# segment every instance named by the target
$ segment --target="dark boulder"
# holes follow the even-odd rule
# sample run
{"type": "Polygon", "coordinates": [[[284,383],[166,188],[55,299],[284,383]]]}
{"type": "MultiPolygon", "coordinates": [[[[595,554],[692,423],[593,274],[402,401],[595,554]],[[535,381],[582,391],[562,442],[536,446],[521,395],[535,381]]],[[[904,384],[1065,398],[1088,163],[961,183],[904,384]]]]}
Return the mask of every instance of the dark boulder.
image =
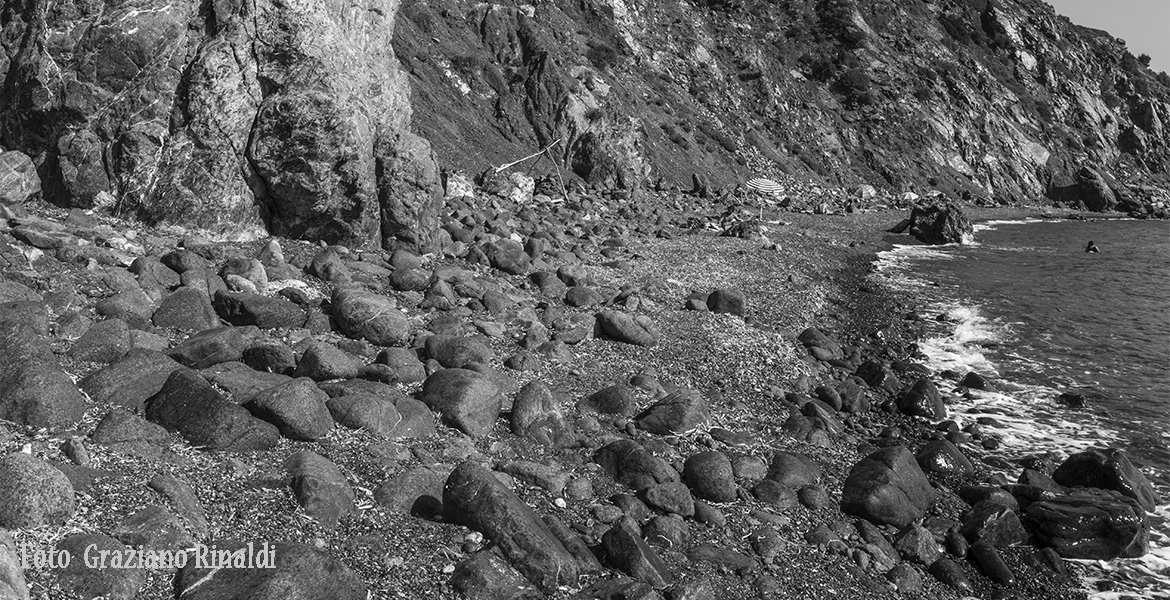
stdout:
{"type": "Polygon", "coordinates": [[[300,327],[304,325],[307,314],[296,304],[284,298],[266,296],[254,293],[220,290],[215,293],[213,305],[218,315],[225,321],[237,326],[254,325],[263,329],[300,327]]]}
{"type": "Polygon", "coordinates": [[[678,472],[664,460],[650,453],[633,440],[623,439],[612,442],[601,448],[594,454],[594,459],[605,471],[611,477],[637,491],[659,483],[675,482],[679,480],[678,472]]]}
{"type": "Polygon", "coordinates": [[[324,529],[334,529],[338,524],[339,520],[355,510],[354,493],[344,474],[334,463],[310,450],[303,450],[285,459],[284,466],[290,477],[290,486],[298,503],[307,515],[315,519],[324,529]]]}
{"type": "Polygon", "coordinates": [[[193,371],[181,369],[172,373],[160,391],[146,403],[146,415],[148,419],[172,431],[176,431],[193,445],[209,449],[241,452],[270,449],[278,443],[280,436],[276,427],[254,417],[244,408],[223,398],[208,381],[193,371]]]}
{"type": "Polygon", "coordinates": [[[910,234],[924,243],[933,245],[953,243],[970,243],[973,239],[973,226],[963,213],[961,208],[956,203],[947,203],[925,206],[916,206],[911,210],[909,230],[910,234]]]}
{"type": "Polygon", "coordinates": [[[699,391],[688,389],[679,389],[656,402],[636,417],[636,421],[639,427],[652,433],[663,435],[688,433],[705,426],[709,423],[710,415],[706,400],[699,391]]]}
{"type": "Polygon", "coordinates": [[[620,342],[647,347],[657,345],[660,336],[657,328],[647,316],[641,315],[634,317],[624,312],[612,310],[605,310],[596,314],[597,325],[603,335],[620,342]]]}
{"type": "Polygon", "coordinates": [[[420,398],[428,407],[441,414],[445,422],[471,436],[478,437],[486,434],[493,428],[502,408],[504,400],[499,384],[489,376],[468,369],[442,369],[432,374],[424,383],[420,398]]]}
{"type": "Polygon", "coordinates": [[[916,457],[918,463],[922,468],[924,472],[944,476],[966,476],[974,472],[974,467],[971,461],[964,455],[962,451],[951,442],[944,439],[930,442],[923,446],[916,457]]]}
{"type": "Polygon", "coordinates": [[[1145,512],[1135,500],[1117,492],[1087,488],[1082,488],[1065,495],[1033,502],[1026,508],[1024,521],[1030,528],[1039,545],[1052,547],[1064,558],[1111,560],[1118,557],[1131,558],[1142,556],[1148,552],[1150,533],[1150,524],[1145,512]]]}
{"type": "Polygon", "coordinates": [[[696,454],[688,458],[684,465],[684,479],[698,497],[715,502],[733,502],[737,497],[737,487],[731,461],[726,455],[721,452],[713,450],[696,454]]]}
{"type": "Polygon", "coordinates": [[[333,291],[331,303],[334,319],[345,334],[356,339],[364,339],[375,345],[386,346],[400,346],[406,342],[410,333],[410,327],[406,318],[392,299],[356,287],[338,287],[333,291]]]}
{"type": "Polygon", "coordinates": [[[1052,477],[1059,485],[1068,486],[1092,487],[1117,491],[1124,495],[1135,499],[1145,511],[1152,512],[1160,501],[1158,494],[1143,473],[1129,460],[1128,455],[1121,449],[1092,449],[1087,451],[1071,455],[1052,473],[1052,477]]]}
{"type": "Polygon", "coordinates": [[[841,506],[845,513],[867,519],[877,524],[888,524],[903,527],[922,517],[934,498],[934,491],[912,454],[903,446],[893,446],[873,453],[863,459],[852,468],[843,486],[841,506]]]}
{"type": "Polygon", "coordinates": [[[244,406],[255,416],[275,425],[285,438],[304,441],[314,441],[328,434],[332,429],[334,421],[326,405],[327,395],[323,392],[308,378],[298,378],[283,384],[275,386],[255,394],[244,406]]]}
{"type": "Polygon", "coordinates": [[[947,418],[947,411],[936,386],[929,379],[920,379],[898,397],[897,402],[898,409],[905,414],[922,417],[934,420],[947,418]]]}

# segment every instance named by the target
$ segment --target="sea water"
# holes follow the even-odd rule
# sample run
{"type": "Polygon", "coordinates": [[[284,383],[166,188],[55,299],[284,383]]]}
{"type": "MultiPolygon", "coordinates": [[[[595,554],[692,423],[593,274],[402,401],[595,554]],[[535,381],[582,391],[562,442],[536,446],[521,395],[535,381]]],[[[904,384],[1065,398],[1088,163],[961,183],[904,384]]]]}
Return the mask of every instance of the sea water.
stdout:
{"type": "Polygon", "coordinates": [[[1152,552],[1143,558],[1105,562],[1087,560],[1092,597],[1104,600],[1133,597],[1170,599],[1170,249],[1170,222],[1129,220],[1049,220],[988,221],[977,225],[974,244],[937,246],[899,245],[879,257],[877,277],[918,295],[930,320],[929,334],[918,344],[934,370],[975,371],[993,380],[997,390],[950,397],[951,416],[963,423],[988,416],[1000,424],[991,430],[1005,442],[995,453],[1010,458],[1050,451],[1062,457],[1090,447],[1123,448],[1157,488],[1163,503],[1152,515],[1152,552]],[[1065,392],[1083,394],[1089,402],[1085,410],[1070,409],[1057,400],[1065,392]],[[1084,252],[1089,242],[1095,243],[1100,253],[1084,252]]]}

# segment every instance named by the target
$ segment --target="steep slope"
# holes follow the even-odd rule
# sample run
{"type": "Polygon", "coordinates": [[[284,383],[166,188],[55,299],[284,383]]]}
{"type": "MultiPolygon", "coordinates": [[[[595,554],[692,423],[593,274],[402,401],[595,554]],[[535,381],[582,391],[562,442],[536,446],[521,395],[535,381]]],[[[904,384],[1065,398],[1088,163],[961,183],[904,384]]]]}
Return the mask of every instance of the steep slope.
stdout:
{"type": "MultiPolygon", "coordinates": [[[[1116,38],[1076,26],[1036,0],[864,0],[709,1],[693,2],[558,0],[537,5],[472,3],[455,0],[410,0],[404,4],[394,40],[396,53],[410,74],[416,131],[432,141],[443,163],[475,172],[516,159],[554,142],[563,166],[598,187],[636,188],[661,183],[689,185],[694,172],[721,186],[782,172],[847,185],[866,183],[893,190],[922,192],[933,189],[1006,203],[1047,196],[1096,209],[1133,208],[1167,182],[1170,153],[1163,120],[1170,111],[1170,77],[1151,73],[1116,38]]],[[[533,168],[552,173],[548,161],[533,168]]]]}

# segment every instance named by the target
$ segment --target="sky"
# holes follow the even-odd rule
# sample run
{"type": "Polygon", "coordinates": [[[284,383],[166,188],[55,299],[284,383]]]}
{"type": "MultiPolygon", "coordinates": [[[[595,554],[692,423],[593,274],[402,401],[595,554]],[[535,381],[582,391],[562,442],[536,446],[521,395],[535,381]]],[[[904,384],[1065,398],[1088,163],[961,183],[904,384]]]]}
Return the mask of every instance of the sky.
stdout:
{"type": "Polygon", "coordinates": [[[1130,52],[1136,56],[1144,53],[1151,56],[1151,68],[1155,71],[1164,71],[1170,73],[1170,0],[1044,0],[1056,8],[1057,13],[1068,17],[1077,24],[1107,31],[1115,37],[1124,39],[1130,52]]]}

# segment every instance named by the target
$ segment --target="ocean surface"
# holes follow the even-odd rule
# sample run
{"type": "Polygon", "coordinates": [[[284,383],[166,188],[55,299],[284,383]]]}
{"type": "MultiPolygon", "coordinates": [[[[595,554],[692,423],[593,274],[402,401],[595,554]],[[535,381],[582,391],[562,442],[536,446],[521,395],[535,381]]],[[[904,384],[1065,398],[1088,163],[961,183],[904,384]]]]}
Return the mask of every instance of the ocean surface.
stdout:
{"type": "Polygon", "coordinates": [[[935,370],[975,371],[995,381],[997,391],[950,397],[947,408],[961,424],[984,416],[996,419],[1004,444],[996,453],[1010,459],[1051,450],[1061,457],[1091,447],[1123,448],[1157,488],[1163,503],[1152,516],[1152,552],[1143,558],[1108,562],[1086,561],[1091,597],[1103,600],[1131,598],[1170,599],[1170,222],[1129,220],[1026,220],[977,223],[974,244],[938,246],[900,245],[880,255],[876,277],[917,295],[930,322],[928,336],[918,344],[935,370]],[[1065,392],[1083,394],[1088,402],[1084,410],[1069,409],[1056,399],[1065,392]],[[1101,252],[1085,253],[1090,240],[1101,252]]]}

